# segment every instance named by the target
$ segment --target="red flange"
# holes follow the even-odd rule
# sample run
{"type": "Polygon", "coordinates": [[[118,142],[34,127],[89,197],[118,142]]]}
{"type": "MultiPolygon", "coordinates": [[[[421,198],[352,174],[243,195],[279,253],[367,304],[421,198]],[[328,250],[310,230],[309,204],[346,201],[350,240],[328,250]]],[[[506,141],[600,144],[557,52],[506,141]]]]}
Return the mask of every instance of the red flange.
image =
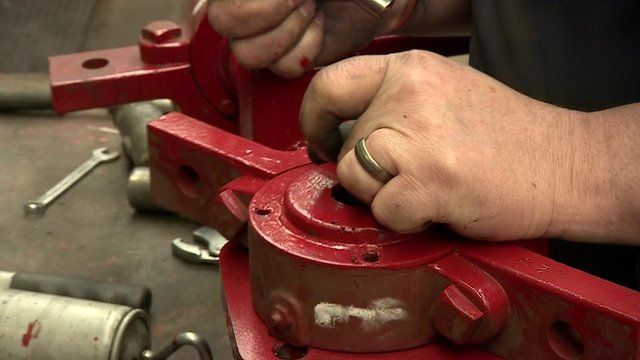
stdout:
{"type": "MultiPolygon", "coordinates": [[[[215,215],[224,214],[236,223],[234,235],[248,219],[253,306],[273,335],[294,344],[344,351],[388,351],[418,346],[435,340],[438,333],[456,344],[477,344],[506,359],[525,359],[536,353],[544,358],[571,359],[579,355],[584,359],[614,358],[625,359],[639,357],[640,329],[640,294],[563,265],[516,245],[470,242],[435,227],[419,235],[399,235],[390,233],[376,224],[367,209],[354,203],[339,190],[332,165],[310,165],[303,151],[278,151],[225,132],[178,113],[171,113],[149,125],[152,173],[163,173],[157,178],[177,181],[163,186],[182,188],[181,192],[206,209],[217,209],[215,215]],[[206,170],[209,162],[230,170],[239,177],[221,188],[218,203],[206,186],[213,173],[206,170]],[[192,169],[200,183],[201,194],[192,194],[185,184],[179,169],[192,169]],[[240,195],[253,197],[247,208],[240,195]]],[[[203,217],[214,215],[203,212],[203,217]]]]}
{"type": "Polygon", "coordinates": [[[451,239],[434,231],[418,235],[401,235],[390,232],[376,223],[365,206],[357,204],[337,183],[334,165],[310,165],[287,172],[264,185],[253,198],[250,205],[249,249],[251,268],[252,297],[255,309],[275,336],[295,345],[305,345],[333,350],[355,352],[372,352],[398,350],[422,345],[433,340],[435,332],[428,322],[431,298],[437,295],[425,276],[427,265],[449,254],[455,245],[451,239]]]}
{"type": "MultiPolygon", "coordinates": [[[[311,346],[307,359],[356,359],[359,355],[343,351],[398,351],[366,356],[381,359],[458,358],[464,356],[492,359],[479,346],[506,359],[636,359],[640,357],[640,297],[638,293],[591,276],[514,245],[472,243],[435,228],[419,235],[399,236],[379,227],[365,208],[354,205],[337,187],[333,167],[310,165],[304,150],[286,151],[300,148],[301,136],[297,127],[298,108],[311,74],[294,81],[279,79],[267,71],[249,72],[238,67],[228,51],[226,40],[213,32],[207,23],[202,6],[183,27],[167,22],[151,23],[143,30],[138,46],[50,58],[52,90],[55,107],[61,112],[167,97],[177,102],[181,111],[201,121],[174,112],[149,125],[149,147],[153,197],[159,204],[192,219],[216,227],[238,240],[246,222],[250,222],[249,233],[251,289],[247,261],[233,244],[223,250],[221,263],[230,321],[240,356],[253,359],[267,359],[276,340],[266,332],[298,345],[311,346]],[[442,344],[442,337],[455,344],[478,344],[470,350],[454,350],[442,344]],[[250,294],[256,313],[251,311],[250,294]]],[[[437,49],[448,56],[463,48],[465,40],[380,39],[367,52],[383,53],[411,48],[437,49]]]]}

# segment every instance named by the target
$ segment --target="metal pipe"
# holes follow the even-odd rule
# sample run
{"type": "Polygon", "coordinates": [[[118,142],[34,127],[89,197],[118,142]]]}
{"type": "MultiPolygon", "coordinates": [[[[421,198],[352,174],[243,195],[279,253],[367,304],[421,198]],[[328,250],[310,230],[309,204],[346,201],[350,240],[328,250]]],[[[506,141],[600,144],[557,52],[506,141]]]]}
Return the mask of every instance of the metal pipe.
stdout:
{"type": "Polygon", "coordinates": [[[351,0],[354,2],[364,10],[371,14],[373,16],[377,18],[381,18],[384,12],[391,4],[395,0],[351,0]]]}
{"type": "Polygon", "coordinates": [[[49,78],[48,74],[24,73],[2,73],[0,76],[0,111],[23,110],[52,110],[53,108],[49,78]]]}
{"type": "Polygon", "coordinates": [[[148,167],[138,166],[131,170],[127,184],[127,195],[130,206],[137,211],[142,211],[164,213],[168,212],[167,210],[162,208],[155,203],[151,197],[150,172],[148,167]]]}

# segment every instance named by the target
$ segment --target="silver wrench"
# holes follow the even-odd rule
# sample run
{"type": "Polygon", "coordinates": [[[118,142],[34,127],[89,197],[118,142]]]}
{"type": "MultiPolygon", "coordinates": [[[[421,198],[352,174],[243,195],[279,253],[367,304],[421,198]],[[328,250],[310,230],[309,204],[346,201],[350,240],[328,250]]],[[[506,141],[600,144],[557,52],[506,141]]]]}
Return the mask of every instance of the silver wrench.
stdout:
{"type": "Polygon", "coordinates": [[[173,255],[181,259],[191,263],[214,264],[218,264],[219,257],[221,249],[228,241],[215,229],[204,226],[198,229],[193,232],[193,239],[195,244],[188,243],[179,238],[172,240],[171,246],[173,255]]]}
{"type": "Polygon", "coordinates": [[[27,215],[32,214],[42,214],[51,203],[99,164],[104,162],[108,162],[117,159],[120,153],[116,151],[111,152],[107,147],[102,147],[93,150],[91,158],[79,166],[68,175],[37,199],[32,201],[27,202],[24,206],[24,210],[27,215]]]}

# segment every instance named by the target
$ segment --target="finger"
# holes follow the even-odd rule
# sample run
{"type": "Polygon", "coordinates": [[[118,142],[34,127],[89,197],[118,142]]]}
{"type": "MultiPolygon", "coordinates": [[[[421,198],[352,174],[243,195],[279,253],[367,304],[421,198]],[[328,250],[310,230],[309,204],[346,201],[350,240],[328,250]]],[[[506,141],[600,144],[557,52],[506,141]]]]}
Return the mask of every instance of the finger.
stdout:
{"type": "MultiPolygon", "coordinates": [[[[367,111],[364,112],[351,128],[351,130],[346,137],[343,136],[344,141],[338,156],[339,161],[349,150],[353,149],[358,141],[363,138],[368,137],[377,130],[383,130],[384,116],[378,108],[372,103],[367,111]]],[[[373,139],[367,139],[367,147],[369,148],[371,142],[377,142],[379,136],[387,137],[391,134],[387,132],[382,132],[384,133],[373,136],[373,139]]],[[[388,128],[385,130],[392,130],[388,128]]]]}
{"type": "Polygon", "coordinates": [[[337,176],[342,186],[353,195],[362,201],[367,204],[371,204],[375,196],[384,184],[375,179],[362,168],[357,159],[353,150],[351,150],[346,154],[338,164],[337,169],[337,176]]]}
{"type": "Polygon", "coordinates": [[[391,180],[380,189],[374,198],[371,207],[372,212],[374,216],[379,223],[392,230],[399,233],[415,233],[424,230],[438,215],[439,200],[434,190],[430,192],[430,188],[412,178],[402,175],[398,175],[391,180]]]}
{"type": "Polygon", "coordinates": [[[232,38],[241,38],[259,35],[276,27],[281,23],[301,4],[303,0],[217,0],[210,1],[208,14],[210,23],[217,32],[225,36],[232,38]]]}
{"type": "Polygon", "coordinates": [[[298,43],[310,23],[314,17],[316,4],[314,0],[304,0],[304,2],[293,12],[277,27],[263,34],[253,37],[230,40],[229,44],[239,63],[244,66],[251,69],[264,68],[270,65],[289,51],[298,43]]]}
{"type": "MultiPolygon", "coordinates": [[[[363,133],[357,139],[365,138],[366,147],[372,157],[380,166],[393,175],[397,175],[400,171],[399,164],[404,160],[406,152],[406,139],[399,133],[395,130],[388,128],[378,128],[369,133],[363,133]]],[[[354,145],[347,149],[345,155],[354,150],[354,145]]],[[[353,134],[354,128],[349,136],[353,134]]],[[[341,161],[345,157],[340,157],[341,161]]]]}
{"type": "Polygon", "coordinates": [[[368,107],[384,81],[388,61],[386,56],[360,56],[341,61],[322,70],[314,77],[305,94],[301,108],[300,117],[301,129],[308,142],[309,150],[315,154],[324,161],[335,161],[342,143],[338,125],[343,120],[357,119],[368,107]]]}
{"type": "Polygon", "coordinates": [[[324,22],[325,20],[323,12],[317,12],[313,20],[298,43],[285,55],[268,68],[282,77],[293,78],[300,76],[308,69],[312,68],[313,64],[321,49],[322,45],[324,30],[324,22]]]}

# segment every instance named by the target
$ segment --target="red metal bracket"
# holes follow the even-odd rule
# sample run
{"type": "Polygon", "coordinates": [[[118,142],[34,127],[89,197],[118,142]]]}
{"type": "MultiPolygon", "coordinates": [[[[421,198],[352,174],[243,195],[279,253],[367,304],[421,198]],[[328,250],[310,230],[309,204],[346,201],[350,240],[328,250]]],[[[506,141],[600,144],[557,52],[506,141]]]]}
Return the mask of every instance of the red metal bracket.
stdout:
{"type": "MultiPolygon", "coordinates": [[[[206,21],[205,7],[200,7],[184,25],[155,21],[144,28],[136,46],[54,57],[50,59],[53,100],[57,111],[64,112],[166,97],[177,103],[182,113],[168,114],[149,126],[149,148],[154,199],[163,206],[248,244],[249,257],[233,242],[222,251],[221,264],[231,333],[235,335],[238,355],[246,359],[267,359],[284,348],[275,338],[308,348],[307,359],[362,359],[356,352],[383,351],[387,353],[366,354],[366,358],[381,359],[465,358],[496,359],[496,355],[508,359],[635,359],[639,358],[640,294],[570,268],[515,245],[475,244],[436,227],[421,234],[402,237],[378,226],[367,209],[358,206],[339,190],[332,165],[310,165],[297,124],[298,108],[312,73],[296,80],[279,79],[267,71],[250,72],[240,68],[230,54],[226,40],[214,32],[206,21]],[[452,348],[443,339],[455,344],[471,344],[452,348]]],[[[413,48],[436,50],[446,56],[461,53],[468,43],[466,39],[429,39],[383,38],[375,42],[364,53],[386,53],[413,48]]]]}
{"type": "MultiPolygon", "coordinates": [[[[242,216],[231,206],[228,211],[237,223],[235,235],[248,217],[248,239],[252,306],[266,326],[265,341],[273,341],[270,335],[294,345],[328,349],[338,358],[345,352],[394,351],[404,352],[408,348],[421,348],[443,337],[456,344],[477,344],[492,353],[506,359],[546,358],[563,359],[635,358],[639,354],[640,294],[565,266],[519,246],[470,242],[438,227],[416,235],[400,235],[389,232],[374,221],[368,209],[357,205],[340,191],[335,174],[335,165],[312,165],[300,150],[285,152],[271,149],[189,118],[183,114],[172,113],[149,125],[153,179],[176,180],[179,190],[181,175],[170,172],[187,165],[208,178],[200,163],[219,161],[218,168],[234,169],[237,175],[228,186],[202,185],[246,195],[252,199],[240,207],[242,216]]],[[[230,320],[247,321],[248,315],[229,311],[230,320]]],[[[203,203],[203,212],[215,199],[212,193],[203,203]]],[[[202,201],[208,197],[196,196],[192,201],[202,201]]]]}

